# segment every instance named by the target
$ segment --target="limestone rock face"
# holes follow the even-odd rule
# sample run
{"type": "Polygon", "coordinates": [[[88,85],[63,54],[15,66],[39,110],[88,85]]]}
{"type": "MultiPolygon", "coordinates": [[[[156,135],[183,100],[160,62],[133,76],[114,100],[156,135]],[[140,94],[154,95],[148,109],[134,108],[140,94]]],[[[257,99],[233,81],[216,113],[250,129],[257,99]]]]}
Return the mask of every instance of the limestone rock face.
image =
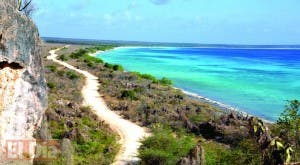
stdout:
{"type": "Polygon", "coordinates": [[[0,150],[0,164],[8,163],[4,161],[7,157],[5,147],[7,140],[20,140],[33,139],[33,134],[40,124],[47,102],[46,86],[41,56],[41,43],[38,31],[35,25],[32,21],[17,10],[15,0],[0,0],[0,150]]]}

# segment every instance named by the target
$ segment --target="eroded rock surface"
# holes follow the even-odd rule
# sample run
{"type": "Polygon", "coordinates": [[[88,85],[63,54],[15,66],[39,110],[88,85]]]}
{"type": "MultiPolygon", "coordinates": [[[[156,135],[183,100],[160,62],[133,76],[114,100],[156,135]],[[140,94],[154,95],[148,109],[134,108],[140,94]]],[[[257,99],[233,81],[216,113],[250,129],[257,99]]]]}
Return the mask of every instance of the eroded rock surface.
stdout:
{"type": "Polygon", "coordinates": [[[33,139],[33,134],[34,132],[40,124],[47,103],[46,94],[46,86],[41,58],[41,49],[39,36],[37,28],[31,20],[16,10],[15,0],[0,0],[0,150],[0,164],[13,163],[6,161],[7,156],[5,148],[7,140],[20,140],[33,139]]]}

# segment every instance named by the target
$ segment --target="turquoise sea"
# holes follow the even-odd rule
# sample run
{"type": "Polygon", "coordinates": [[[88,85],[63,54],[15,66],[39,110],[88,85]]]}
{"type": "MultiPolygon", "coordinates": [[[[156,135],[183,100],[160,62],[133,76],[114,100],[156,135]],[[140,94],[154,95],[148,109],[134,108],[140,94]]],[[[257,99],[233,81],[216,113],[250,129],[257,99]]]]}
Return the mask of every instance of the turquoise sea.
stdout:
{"type": "Polygon", "coordinates": [[[261,117],[268,120],[275,121],[284,108],[287,100],[296,99],[300,99],[300,49],[279,49],[271,48],[267,49],[259,48],[191,48],[169,47],[123,47],[99,54],[98,57],[102,59],[106,62],[123,65],[127,71],[136,71],[151,74],[159,78],[166,77],[174,81],[174,86],[223,103],[253,115],[261,117]]]}

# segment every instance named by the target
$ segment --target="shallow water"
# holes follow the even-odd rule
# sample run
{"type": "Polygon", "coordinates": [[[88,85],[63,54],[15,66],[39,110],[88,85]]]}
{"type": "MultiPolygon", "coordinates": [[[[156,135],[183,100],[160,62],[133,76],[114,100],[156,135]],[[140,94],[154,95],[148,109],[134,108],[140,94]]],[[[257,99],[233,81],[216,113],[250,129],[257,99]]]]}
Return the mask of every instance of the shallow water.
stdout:
{"type": "Polygon", "coordinates": [[[119,48],[97,55],[106,62],[124,65],[125,70],[132,71],[137,71],[143,73],[148,73],[160,78],[165,77],[171,79],[176,87],[189,91],[232,106],[253,115],[259,116],[268,120],[276,120],[278,116],[284,108],[287,100],[296,99],[300,99],[300,50],[296,49],[238,49],[216,48],[190,48],[168,47],[153,47],[149,48],[139,47],[130,47],[126,48],[119,48]]]}

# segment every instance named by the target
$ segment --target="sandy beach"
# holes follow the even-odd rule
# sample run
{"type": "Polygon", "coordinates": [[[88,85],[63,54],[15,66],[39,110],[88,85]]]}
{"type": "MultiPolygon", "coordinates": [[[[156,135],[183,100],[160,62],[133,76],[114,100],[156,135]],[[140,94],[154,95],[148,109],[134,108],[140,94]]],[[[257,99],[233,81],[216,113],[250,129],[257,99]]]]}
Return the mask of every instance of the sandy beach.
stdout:
{"type": "Polygon", "coordinates": [[[94,52],[96,53],[89,54],[90,56],[95,57],[99,54],[104,53],[102,52],[106,52],[104,51],[99,50],[99,51],[94,52]]]}

